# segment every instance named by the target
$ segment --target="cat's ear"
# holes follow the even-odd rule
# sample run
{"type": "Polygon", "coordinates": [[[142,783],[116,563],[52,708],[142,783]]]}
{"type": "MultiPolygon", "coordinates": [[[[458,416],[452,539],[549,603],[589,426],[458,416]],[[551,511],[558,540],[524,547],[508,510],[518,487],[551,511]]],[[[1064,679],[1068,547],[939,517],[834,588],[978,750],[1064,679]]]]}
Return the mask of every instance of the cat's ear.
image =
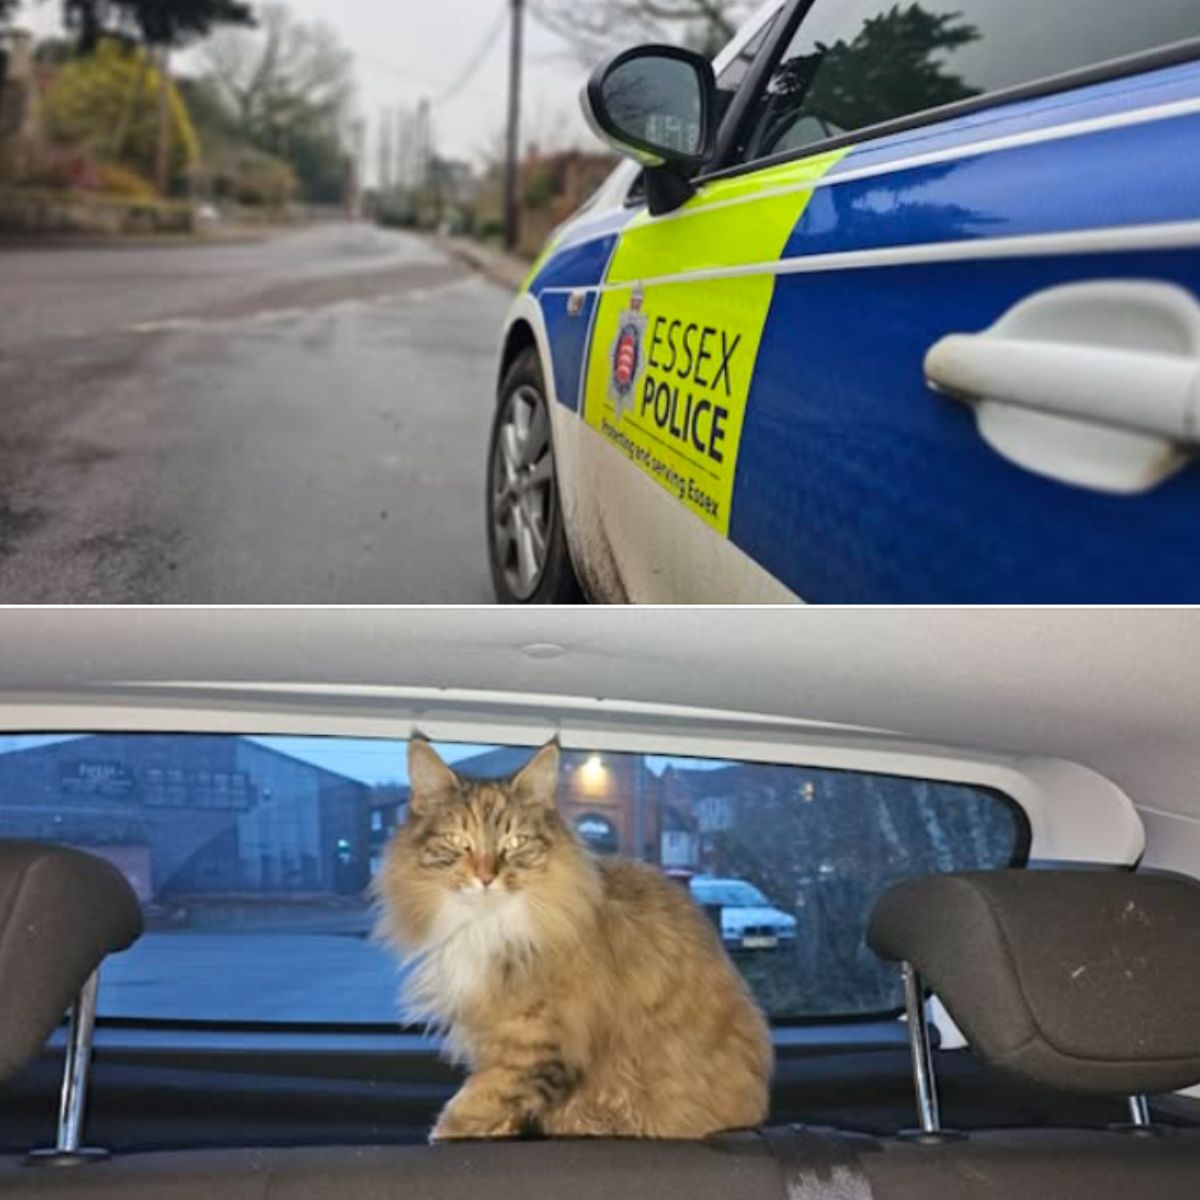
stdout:
{"type": "Polygon", "coordinates": [[[558,743],[556,739],[543,746],[513,778],[512,785],[515,796],[522,802],[547,807],[553,807],[558,779],[560,753],[558,743]]]}
{"type": "Polygon", "coordinates": [[[408,766],[411,794],[410,806],[412,811],[421,814],[450,798],[459,790],[459,778],[445,763],[426,739],[415,734],[408,742],[408,766]]]}

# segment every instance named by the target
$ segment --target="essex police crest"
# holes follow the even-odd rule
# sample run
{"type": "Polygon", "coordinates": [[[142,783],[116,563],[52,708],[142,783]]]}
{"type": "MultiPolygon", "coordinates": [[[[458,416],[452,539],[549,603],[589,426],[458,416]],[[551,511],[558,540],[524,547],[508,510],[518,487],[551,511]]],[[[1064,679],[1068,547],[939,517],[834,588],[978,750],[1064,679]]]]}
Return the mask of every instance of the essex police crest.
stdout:
{"type": "Polygon", "coordinates": [[[643,294],[639,286],[631,294],[628,308],[619,312],[616,335],[610,352],[611,366],[609,396],[615,406],[618,421],[626,410],[632,407],[637,380],[643,365],[644,341],[647,318],[642,310],[643,294]]]}

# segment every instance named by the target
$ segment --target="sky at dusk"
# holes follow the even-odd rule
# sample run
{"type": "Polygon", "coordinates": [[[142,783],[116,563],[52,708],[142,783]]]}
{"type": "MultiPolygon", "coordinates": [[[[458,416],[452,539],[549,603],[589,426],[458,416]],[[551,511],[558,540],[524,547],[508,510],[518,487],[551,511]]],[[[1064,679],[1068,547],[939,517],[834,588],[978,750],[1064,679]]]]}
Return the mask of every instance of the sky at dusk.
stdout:
{"type": "MultiPolygon", "coordinates": [[[[369,784],[390,783],[407,783],[406,742],[399,740],[338,737],[261,736],[251,740],[314,764],[369,784]]],[[[0,735],[0,754],[46,745],[84,735],[0,735]]],[[[670,765],[692,769],[715,768],[724,765],[721,761],[646,755],[646,763],[656,775],[670,765]]],[[[436,743],[446,761],[453,763],[494,748],[492,744],[436,743]]]]}

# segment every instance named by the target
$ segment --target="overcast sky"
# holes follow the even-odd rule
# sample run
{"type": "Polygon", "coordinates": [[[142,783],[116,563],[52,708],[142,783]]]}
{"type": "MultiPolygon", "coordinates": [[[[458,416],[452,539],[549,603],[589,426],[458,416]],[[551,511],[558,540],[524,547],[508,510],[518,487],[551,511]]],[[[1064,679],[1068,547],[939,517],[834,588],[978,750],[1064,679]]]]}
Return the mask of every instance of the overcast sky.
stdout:
{"type": "MultiPolygon", "coordinates": [[[[374,140],[379,114],[384,107],[415,106],[423,96],[436,97],[456,81],[499,18],[507,0],[287,0],[298,19],[326,22],[355,56],[359,106],[369,125],[370,166],[374,169],[374,140]]],[[[578,93],[587,71],[562,43],[531,19],[527,21],[526,77],[523,96],[526,117],[523,141],[555,146],[573,144],[588,145],[592,140],[579,114],[578,93]]],[[[433,119],[438,151],[444,155],[476,159],[497,141],[503,130],[506,96],[508,29],[506,23],[494,38],[476,75],[457,96],[434,108],[433,119]]],[[[23,19],[43,33],[55,29],[60,0],[25,0],[23,19]]]]}

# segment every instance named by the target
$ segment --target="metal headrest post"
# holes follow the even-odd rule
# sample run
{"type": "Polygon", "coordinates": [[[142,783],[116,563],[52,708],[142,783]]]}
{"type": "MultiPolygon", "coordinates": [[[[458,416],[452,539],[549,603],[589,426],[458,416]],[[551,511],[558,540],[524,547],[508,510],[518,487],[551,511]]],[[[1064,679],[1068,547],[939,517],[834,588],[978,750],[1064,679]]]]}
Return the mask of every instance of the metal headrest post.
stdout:
{"type": "Polygon", "coordinates": [[[61,1090],[56,1142],[54,1147],[32,1151],[28,1157],[29,1162],[42,1165],[71,1165],[108,1158],[107,1150],[81,1146],[86,1109],[86,1095],[90,1070],[99,981],[99,967],[85,981],[71,1010],[61,1090]]]}
{"type": "Polygon", "coordinates": [[[1109,1126],[1113,1130],[1137,1137],[1156,1137],[1172,1135],[1175,1131],[1172,1126],[1155,1122],[1151,1113],[1147,1095],[1142,1093],[1128,1095],[1127,1102],[1130,1120],[1126,1123],[1117,1123],[1109,1126]]]}
{"type": "Polygon", "coordinates": [[[911,963],[904,961],[900,962],[919,1127],[916,1135],[937,1137],[942,1134],[942,1130],[927,1018],[921,977],[911,963]]]}

